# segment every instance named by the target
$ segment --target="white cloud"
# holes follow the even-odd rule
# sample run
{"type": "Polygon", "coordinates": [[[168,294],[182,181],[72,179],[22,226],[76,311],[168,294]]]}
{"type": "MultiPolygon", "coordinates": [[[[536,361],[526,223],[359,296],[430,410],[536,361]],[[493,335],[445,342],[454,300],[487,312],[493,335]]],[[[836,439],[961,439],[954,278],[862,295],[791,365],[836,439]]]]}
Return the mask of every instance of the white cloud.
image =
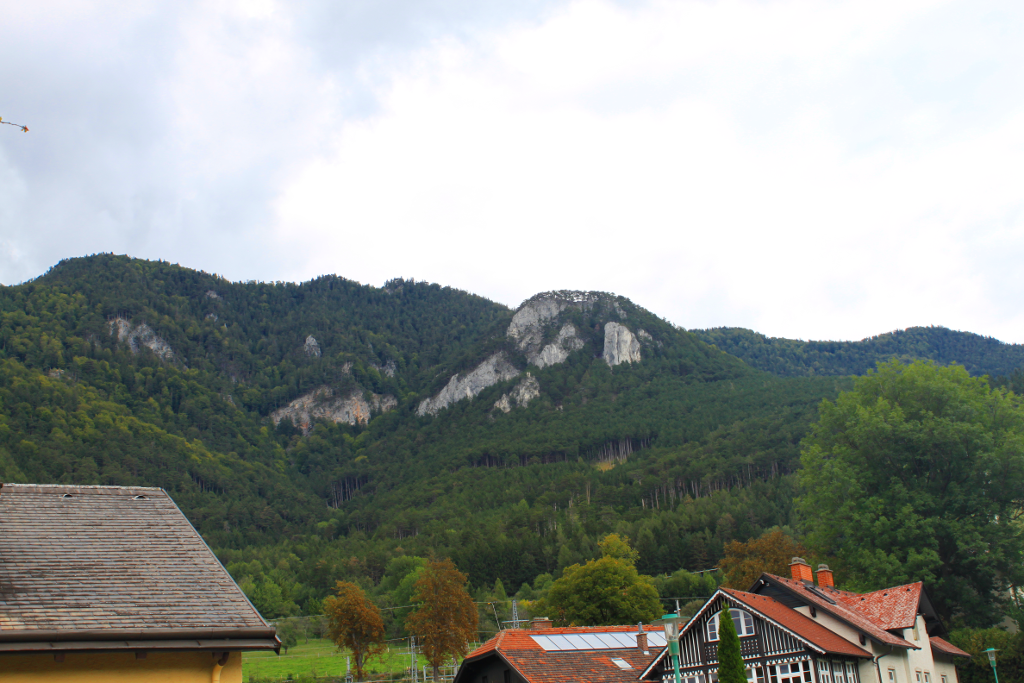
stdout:
{"type": "Polygon", "coordinates": [[[856,338],[914,324],[942,324],[1024,343],[1020,262],[1024,252],[1024,69],[1024,7],[1002,1],[712,2],[473,2],[285,3],[269,0],[223,0],[205,3],[21,5],[0,24],[0,90],[8,96],[0,115],[32,126],[30,134],[0,136],[0,281],[31,278],[61,257],[106,250],[174,261],[241,279],[305,279],[328,271],[376,284],[400,275],[458,286],[513,305],[544,288],[613,290],[683,326],[741,325],[781,337],[856,338]]]}
{"type": "Polygon", "coordinates": [[[955,121],[973,106],[962,93],[939,91],[943,98],[913,96],[919,79],[957,78],[932,64],[957,64],[961,73],[1001,54],[989,44],[956,45],[957,61],[942,52],[902,76],[921,25],[936,24],[955,39],[965,8],[942,3],[655,3],[635,9],[598,2],[578,2],[543,23],[459,41],[438,41],[419,54],[415,67],[392,73],[378,85],[379,115],[342,124],[333,146],[290,182],[278,205],[280,240],[317,245],[302,267],[304,273],[334,270],[371,283],[399,273],[464,287],[513,304],[549,286],[615,290],[685,326],[743,325],[781,336],[853,338],[913,324],[947,324],[1024,342],[1015,300],[1021,292],[1000,287],[1012,271],[996,269],[972,247],[980,238],[1020,254],[1021,118],[1024,112],[1020,98],[1004,106],[1000,117],[955,121]]]}

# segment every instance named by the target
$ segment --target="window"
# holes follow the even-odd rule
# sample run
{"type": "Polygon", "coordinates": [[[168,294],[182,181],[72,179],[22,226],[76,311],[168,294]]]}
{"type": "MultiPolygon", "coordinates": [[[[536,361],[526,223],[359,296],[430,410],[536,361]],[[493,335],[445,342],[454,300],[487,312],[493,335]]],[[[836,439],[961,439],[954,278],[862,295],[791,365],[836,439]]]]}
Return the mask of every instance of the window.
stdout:
{"type": "Polygon", "coordinates": [[[503,673],[503,682],[506,683],[512,683],[511,674],[510,670],[506,669],[503,673]]]}
{"type": "Polygon", "coordinates": [[[832,666],[833,679],[834,683],[846,683],[844,675],[843,662],[833,661],[832,666]]]}
{"type": "Polygon", "coordinates": [[[931,683],[930,676],[930,672],[925,671],[923,675],[924,677],[924,683],[931,683]]]}
{"type": "Polygon", "coordinates": [[[855,668],[853,664],[848,662],[845,666],[846,668],[846,677],[847,683],[858,683],[855,675],[855,668]]]}
{"type": "Polygon", "coordinates": [[[941,675],[941,683],[948,683],[946,675],[941,675]]]}
{"type": "Polygon", "coordinates": [[[893,667],[887,670],[887,679],[888,683],[897,683],[896,671],[893,667]]]}
{"type": "Polygon", "coordinates": [[[773,681],[777,681],[777,683],[801,683],[802,679],[801,674],[802,670],[809,672],[810,668],[809,662],[804,662],[803,668],[800,661],[792,663],[782,664],[770,668],[772,672],[773,681]]]}
{"type": "Polygon", "coordinates": [[[629,670],[633,668],[627,661],[621,658],[610,658],[612,662],[622,670],[629,670]]]}
{"type": "Polygon", "coordinates": [[[829,662],[822,660],[818,660],[817,664],[818,672],[818,683],[832,683],[829,666],[829,662]]]}
{"type": "Polygon", "coordinates": [[[748,683],[765,683],[765,671],[763,667],[746,668],[746,676],[748,683]]]}
{"type": "MultiPolygon", "coordinates": [[[[754,635],[754,624],[752,616],[748,612],[738,609],[730,609],[729,612],[735,626],[737,634],[741,637],[754,635]]],[[[708,622],[707,629],[707,636],[709,641],[716,641],[720,638],[718,634],[719,628],[719,618],[722,612],[720,612],[712,617],[708,622]]]]}
{"type": "Polygon", "coordinates": [[[918,669],[916,672],[916,679],[917,683],[922,683],[922,672],[918,669]]]}
{"type": "Polygon", "coordinates": [[[684,677],[681,679],[682,683],[705,683],[705,679],[703,675],[696,675],[698,676],[684,677]]]}

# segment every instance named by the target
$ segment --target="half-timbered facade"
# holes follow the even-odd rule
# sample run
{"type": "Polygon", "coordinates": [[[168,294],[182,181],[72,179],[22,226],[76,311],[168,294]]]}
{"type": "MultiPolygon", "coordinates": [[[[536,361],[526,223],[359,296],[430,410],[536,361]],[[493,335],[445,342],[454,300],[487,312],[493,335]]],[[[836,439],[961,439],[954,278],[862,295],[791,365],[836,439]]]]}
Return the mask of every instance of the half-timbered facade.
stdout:
{"type": "MultiPolygon", "coordinates": [[[[824,679],[818,672],[827,670],[832,677],[827,683],[862,683],[857,675],[860,661],[872,657],[867,651],[771,598],[746,592],[720,589],[682,629],[679,641],[681,679],[683,683],[713,683],[717,682],[720,621],[728,613],[734,624],[740,641],[741,655],[747,665],[748,680],[752,683],[815,683],[824,679]]],[[[645,674],[643,679],[674,681],[674,671],[668,656],[662,655],[645,674]]]]}
{"type": "MultiPolygon", "coordinates": [[[[836,589],[828,566],[820,565],[814,582],[810,566],[799,557],[791,563],[792,579],[764,573],[748,592],[721,588],[681,630],[679,640],[679,663],[682,683],[716,683],[718,667],[718,639],[721,621],[727,613],[736,627],[749,683],[958,683],[954,660],[970,656],[941,638],[944,629],[920,583],[898,586],[864,594],[836,589]]],[[[674,681],[674,667],[666,649],[641,676],[642,680],[674,681]]]]}

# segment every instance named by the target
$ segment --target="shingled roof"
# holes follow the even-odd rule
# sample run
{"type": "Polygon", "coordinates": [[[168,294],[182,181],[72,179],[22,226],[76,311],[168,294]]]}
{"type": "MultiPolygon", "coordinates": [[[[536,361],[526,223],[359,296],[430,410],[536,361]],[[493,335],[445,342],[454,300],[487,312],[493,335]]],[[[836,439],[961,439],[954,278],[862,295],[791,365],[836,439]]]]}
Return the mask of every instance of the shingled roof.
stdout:
{"type": "Polygon", "coordinates": [[[726,588],[720,590],[750,610],[759,613],[764,617],[776,623],[807,642],[814,648],[822,652],[870,659],[870,653],[810,618],[782,604],[770,597],[726,588]]]}
{"type": "Polygon", "coordinates": [[[135,649],[257,650],[279,648],[274,629],[256,611],[164,489],[138,487],[31,485],[5,484],[0,489],[0,651],[135,649]]]}
{"type": "MultiPolygon", "coordinates": [[[[898,590],[893,588],[866,595],[873,596],[869,608],[860,609],[869,603],[860,599],[863,595],[831,588],[824,588],[792,579],[765,573],[760,580],[772,583],[788,590],[805,602],[812,604],[852,626],[878,642],[895,647],[911,649],[921,648],[900,637],[888,632],[886,624],[894,622],[902,623],[905,618],[904,604],[907,600],[903,594],[883,597],[882,593],[898,590]]],[[[920,584],[897,587],[907,595],[920,596],[920,584]],[[916,585],[918,590],[915,594],[911,587],[916,585]]],[[[916,601],[913,607],[916,615],[916,601]]]]}

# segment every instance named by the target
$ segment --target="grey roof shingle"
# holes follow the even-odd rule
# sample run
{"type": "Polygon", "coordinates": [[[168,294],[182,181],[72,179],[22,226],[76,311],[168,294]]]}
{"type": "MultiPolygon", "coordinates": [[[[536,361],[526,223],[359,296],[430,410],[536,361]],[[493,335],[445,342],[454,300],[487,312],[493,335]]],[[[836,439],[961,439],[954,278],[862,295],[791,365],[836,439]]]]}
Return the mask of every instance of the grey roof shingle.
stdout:
{"type": "Polygon", "coordinates": [[[274,630],[257,612],[166,492],[158,488],[5,484],[0,489],[0,642],[22,640],[103,640],[115,634],[126,638],[273,638],[274,630]]]}

